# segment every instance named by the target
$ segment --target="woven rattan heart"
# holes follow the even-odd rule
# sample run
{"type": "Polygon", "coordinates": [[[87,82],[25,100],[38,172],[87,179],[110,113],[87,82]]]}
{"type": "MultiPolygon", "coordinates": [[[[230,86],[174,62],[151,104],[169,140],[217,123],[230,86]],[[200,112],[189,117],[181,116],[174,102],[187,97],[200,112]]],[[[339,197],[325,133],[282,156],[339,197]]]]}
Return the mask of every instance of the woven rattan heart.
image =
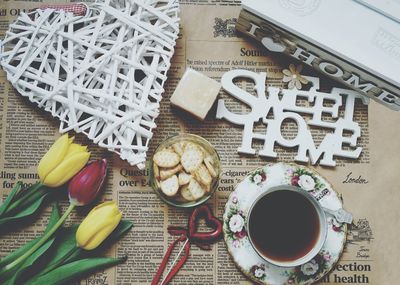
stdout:
{"type": "Polygon", "coordinates": [[[84,133],[97,144],[117,153],[131,164],[143,169],[150,138],[152,137],[152,129],[156,126],[154,122],[159,113],[159,103],[162,97],[163,88],[179,29],[178,0],[131,0],[121,1],[113,1],[97,2],[89,6],[86,15],[82,16],[59,9],[38,9],[28,14],[22,13],[10,27],[1,46],[0,63],[12,84],[19,93],[60,119],[60,133],[72,130],[84,133]]]}

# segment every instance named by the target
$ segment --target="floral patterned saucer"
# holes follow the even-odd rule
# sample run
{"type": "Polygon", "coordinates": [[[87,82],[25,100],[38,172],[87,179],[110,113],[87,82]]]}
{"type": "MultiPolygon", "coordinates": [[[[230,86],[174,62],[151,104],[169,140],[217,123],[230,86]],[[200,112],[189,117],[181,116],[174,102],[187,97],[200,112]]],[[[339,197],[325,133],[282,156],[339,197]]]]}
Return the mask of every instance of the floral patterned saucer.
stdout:
{"type": "Polygon", "coordinates": [[[342,252],[346,240],[347,226],[339,224],[334,217],[327,215],[328,225],[328,231],[327,238],[321,251],[310,261],[300,266],[294,267],[279,267],[267,262],[258,255],[251,245],[246,232],[245,226],[248,210],[252,203],[259,194],[271,187],[285,184],[297,186],[311,193],[319,202],[324,207],[335,211],[342,208],[342,201],[329,183],[316,172],[308,168],[292,164],[277,163],[264,166],[249,173],[245,179],[237,185],[227,201],[223,217],[224,223],[223,227],[224,237],[229,252],[239,269],[248,277],[257,283],[275,285],[300,284],[312,284],[320,279],[331,270],[338,260],[342,252]]]}

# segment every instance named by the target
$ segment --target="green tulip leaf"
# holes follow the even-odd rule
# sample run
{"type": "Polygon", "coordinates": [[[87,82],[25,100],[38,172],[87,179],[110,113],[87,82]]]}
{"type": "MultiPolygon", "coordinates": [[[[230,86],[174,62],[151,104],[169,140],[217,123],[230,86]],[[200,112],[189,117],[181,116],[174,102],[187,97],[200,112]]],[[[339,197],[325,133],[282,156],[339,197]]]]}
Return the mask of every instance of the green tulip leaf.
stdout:
{"type": "Polygon", "coordinates": [[[75,235],[78,227],[79,226],[75,225],[74,226],[66,228],[61,228],[58,232],[56,237],[56,241],[51,257],[52,260],[55,261],[64,257],[66,253],[68,253],[75,248],[77,248],[75,235]]]}
{"type": "Polygon", "coordinates": [[[4,280],[4,278],[8,278],[5,282],[1,284],[7,285],[22,284],[26,284],[23,282],[19,282],[21,281],[17,279],[20,279],[32,266],[51,246],[56,238],[51,238],[53,239],[50,239],[40,247],[31,255],[23,262],[15,267],[6,271],[3,271],[1,275],[0,276],[0,280],[4,280]]]}
{"type": "MultiPolygon", "coordinates": [[[[12,202],[3,214],[7,216],[9,216],[13,214],[14,213],[18,212],[17,208],[21,209],[21,205],[24,204],[26,208],[27,203],[24,201],[27,201],[28,203],[32,203],[33,199],[32,201],[31,197],[34,196],[43,185],[39,182],[38,182],[26,188],[21,188],[21,189],[15,196],[13,201],[12,202]]],[[[34,199],[37,199],[37,195],[36,198],[34,199]]]]}
{"type": "Polygon", "coordinates": [[[41,197],[32,203],[24,209],[21,211],[12,216],[6,217],[0,219],[0,226],[4,225],[4,224],[18,221],[32,215],[38,211],[48,193],[44,193],[41,197]]]}
{"type": "Polygon", "coordinates": [[[16,184],[8,196],[5,200],[0,207],[0,217],[6,211],[8,207],[11,203],[16,195],[17,195],[21,188],[21,182],[17,182],[16,184]]]}
{"type": "MultiPolygon", "coordinates": [[[[0,260],[0,268],[10,263],[22,255],[28,250],[36,244],[36,242],[41,238],[39,237],[27,243],[7,256],[0,260]]],[[[54,203],[53,208],[45,233],[60,219],[60,214],[59,210],[58,205],[57,203],[54,203]]]]}
{"type": "Polygon", "coordinates": [[[44,268],[35,275],[42,275],[67,262],[65,261],[71,257],[71,256],[77,254],[82,250],[76,245],[76,240],[75,236],[78,225],[73,226],[68,228],[63,228],[59,229],[56,236],[56,240],[50,252],[46,256],[50,262],[46,264],[45,268],[44,268]]]}
{"type": "Polygon", "coordinates": [[[16,259],[21,256],[35,244],[40,239],[38,238],[35,239],[29,242],[24,245],[7,256],[0,260],[0,268],[10,263],[16,259]]]}
{"type": "Polygon", "coordinates": [[[25,260],[22,265],[18,270],[13,276],[13,278],[5,283],[5,285],[10,285],[25,284],[25,282],[21,279],[26,278],[24,275],[27,275],[31,276],[35,273],[30,273],[29,271],[33,268],[36,261],[47,252],[54,242],[55,238],[51,238],[45,243],[40,247],[25,260]]]}
{"type": "Polygon", "coordinates": [[[66,264],[75,261],[79,259],[81,259],[85,257],[88,257],[87,251],[83,250],[84,249],[78,248],[80,249],[74,252],[64,260],[63,264],[66,264]]]}
{"type": "Polygon", "coordinates": [[[53,203],[52,212],[49,219],[48,224],[45,230],[43,235],[47,233],[60,219],[61,217],[61,215],[57,201],[53,203]]]}
{"type": "Polygon", "coordinates": [[[85,259],[81,259],[61,266],[43,275],[34,278],[28,281],[27,284],[34,285],[44,285],[42,284],[51,285],[57,285],[69,282],[83,275],[89,274],[102,269],[109,267],[114,266],[125,261],[127,258],[89,258],[85,259]]]}
{"type": "Polygon", "coordinates": [[[30,186],[27,188],[22,188],[21,191],[19,191],[16,197],[17,200],[23,199],[28,196],[32,195],[34,193],[44,185],[39,182],[39,181],[34,184],[30,186]]]}
{"type": "MultiPolygon", "coordinates": [[[[132,222],[124,220],[122,220],[116,228],[97,250],[89,251],[85,251],[76,246],[76,237],[75,237],[78,226],[77,224],[67,228],[62,228],[58,230],[55,240],[50,250],[46,254],[46,260],[50,260],[47,263],[35,272],[35,280],[42,276],[46,276],[52,272],[64,266],[79,261],[78,258],[85,258],[85,260],[91,260],[94,258],[86,258],[99,252],[105,246],[109,245],[114,242],[124,234],[128,232],[133,226],[132,222]]],[[[53,216],[59,215],[58,208],[55,204],[50,220],[51,222],[53,216]]],[[[59,219],[55,218],[55,222],[59,219]]],[[[41,284],[47,284],[46,282],[41,284]]]]}
{"type": "Polygon", "coordinates": [[[21,198],[20,198],[11,205],[6,211],[5,215],[8,216],[13,216],[18,213],[22,211],[43,196],[44,196],[50,193],[49,192],[47,188],[43,188],[33,191],[29,192],[21,198]]]}

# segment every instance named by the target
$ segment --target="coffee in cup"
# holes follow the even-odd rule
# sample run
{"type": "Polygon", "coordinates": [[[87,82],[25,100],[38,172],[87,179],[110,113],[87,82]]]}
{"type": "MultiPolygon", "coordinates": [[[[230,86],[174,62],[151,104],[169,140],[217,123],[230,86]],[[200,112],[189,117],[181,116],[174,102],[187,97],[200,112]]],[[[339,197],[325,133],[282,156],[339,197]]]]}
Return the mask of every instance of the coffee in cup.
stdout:
{"type": "Polygon", "coordinates": [[[276,265],[281,266],[290,267],[299,265],[309,261],[321,250],[327,234],[327,227],[325,214],[318,202],[309,193],[302,189],[297,187],[287,185],[283,185],[268,189],[257,197],[250,208],[247,223],[247,230],[251,244],[261,257],[267,261],[276,265]]]}

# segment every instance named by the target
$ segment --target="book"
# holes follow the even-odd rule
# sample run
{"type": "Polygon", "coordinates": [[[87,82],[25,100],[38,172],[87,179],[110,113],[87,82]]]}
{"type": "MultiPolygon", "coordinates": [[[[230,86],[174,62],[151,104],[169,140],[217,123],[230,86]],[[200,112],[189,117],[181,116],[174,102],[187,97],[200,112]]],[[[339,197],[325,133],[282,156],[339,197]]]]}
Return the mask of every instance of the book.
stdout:
{"type": "Polygon", "coordinates": [[[315,0],[242,0],[242,7],[236,27],[238,31],[256,39],[269,51],[284,53],[312,67],[318,71],[394,110],[400,111],[400,15],[399,10],[392,9],[396,5],[400,8],[400,1],[396,0],[381,1],[375,0],[337,0],[333,1],[315,0]]]}

